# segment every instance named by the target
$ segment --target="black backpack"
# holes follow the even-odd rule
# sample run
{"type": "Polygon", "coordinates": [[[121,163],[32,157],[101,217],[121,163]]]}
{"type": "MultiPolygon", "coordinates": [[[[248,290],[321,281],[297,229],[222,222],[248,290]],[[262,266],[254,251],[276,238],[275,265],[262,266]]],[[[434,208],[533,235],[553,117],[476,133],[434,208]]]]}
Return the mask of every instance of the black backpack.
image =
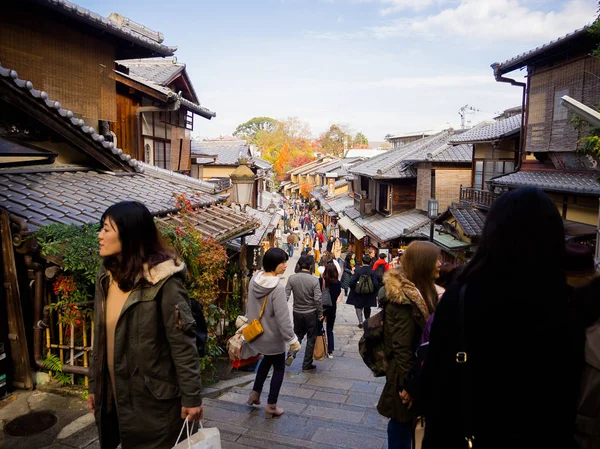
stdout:
{"type": "Polygon", "coordinates": [[[371,371],[375,377],[381,377],[386,375],[388,364],[388,359],[386,355],[383,341],[384,335],[385,308],[363,322],[363,334],[358,343],[359,349],[359,353],[364,362],[371,371]]]}
{"type": "Polygon", "coordinates": [[[356,285],[355,291],[357,294],[366,295],[372,294],[375,291],[371,274],[362,274],[359,278],[356,285]]]}

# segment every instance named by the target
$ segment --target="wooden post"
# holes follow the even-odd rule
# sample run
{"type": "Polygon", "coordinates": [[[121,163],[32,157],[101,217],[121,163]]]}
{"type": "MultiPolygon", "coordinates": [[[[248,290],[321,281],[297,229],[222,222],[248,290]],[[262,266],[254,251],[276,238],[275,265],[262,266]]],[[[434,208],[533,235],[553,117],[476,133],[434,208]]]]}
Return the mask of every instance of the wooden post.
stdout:
{"type": "Polygon", "coordinates": [[[3,211],[0,218],[0,224],[2,251],[2,260],[8,320],[9,341],[11,353],[13,376],[13,384],[18,388],[24,388],[29,389],[33,388],[29,355],[21,305],[20,295],[11,234],[9,217],[7,212],[3,211]]]}

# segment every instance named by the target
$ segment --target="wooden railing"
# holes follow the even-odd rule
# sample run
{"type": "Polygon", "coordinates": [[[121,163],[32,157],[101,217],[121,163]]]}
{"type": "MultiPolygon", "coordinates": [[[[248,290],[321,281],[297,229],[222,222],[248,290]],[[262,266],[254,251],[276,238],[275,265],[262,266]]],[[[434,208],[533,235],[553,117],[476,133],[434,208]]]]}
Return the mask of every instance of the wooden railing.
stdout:
{"type": "Polygon", "coordinates": [[[471,204],[475,205],[482,208],[490,208],[494,202],[498,197],[498,195],[492,192],[470,187],[464,187],[460,186],[460,202],[471,204]]]}

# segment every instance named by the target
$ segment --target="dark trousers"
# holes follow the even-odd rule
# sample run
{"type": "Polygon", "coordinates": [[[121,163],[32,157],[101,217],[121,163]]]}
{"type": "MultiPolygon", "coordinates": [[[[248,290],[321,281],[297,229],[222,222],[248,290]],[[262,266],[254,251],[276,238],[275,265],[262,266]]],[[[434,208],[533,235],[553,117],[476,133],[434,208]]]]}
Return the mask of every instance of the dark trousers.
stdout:
{"type": "Polygon", "coordinates": [[[371,307],[364,307],[364,314],[365,320],[370,318],[371,314],[371,307]]]}
{"type": "Polygon", "coordinates": [[[413,424],[410,422],[400,422],[393,419],[390,419],[387,430],[388,440],[388,449],[411,449],[412,445],[411,446],[413,435],[413,424]]]}
{"type": "Polygon", "coordinates": [[[263,386],[272,365],[273,368],[273,374],[271,380],[267,404],[276,404],[282,383],[284,378],[285,366],[285,353],[280,354],[272,355],[264,355],[264,356],[258,368],[253,390],[259,393],[262,392],[263,386]]]}
{"type": "Polygon", "coordinates": [[[323,312],[326,322],[326,328],[328,347],[328,353],[332,354],[334,350],[334,336],[333,332],[336,315],[336,306],[332,307],[326,307],[323,312]]]}
{"type": "Polygon", "coordinates": [[[303,369],[309,369],[313,362],[313,355],[317,332],[317,321],[318,321],[316,312],[302,313],[293,312],[294,326],[294,331],[299,341],[301,343],[306,335],[307,339],[306,347],[303,364],[303,369]]]}

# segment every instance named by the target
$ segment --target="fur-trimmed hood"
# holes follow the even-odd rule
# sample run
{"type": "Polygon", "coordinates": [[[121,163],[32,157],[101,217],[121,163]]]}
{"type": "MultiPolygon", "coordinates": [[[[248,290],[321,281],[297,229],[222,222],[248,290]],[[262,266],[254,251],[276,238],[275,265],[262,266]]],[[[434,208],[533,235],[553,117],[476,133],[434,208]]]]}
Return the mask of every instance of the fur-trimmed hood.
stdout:
{"type": "Polygon", "coordinates": [[[399,268],[386,271],[383,278],[385,290],[385,301],[392,303],[403,305],[407,305],[411,304],[415,306],[423,316],[426,322],[430,315],[427,305],[422,295],[414,284],[405,277],[399,268]]]}
{"type": "Polygon", "coordinates": [[[148,265],[144,263],[143,270],[143,275],[146,281],[151,285],[155,285],[164,279],[180,272],[185,270],[185,264],[179,260],[170,259],[156,265],[150,269],[148,269],[148,265]]]}

